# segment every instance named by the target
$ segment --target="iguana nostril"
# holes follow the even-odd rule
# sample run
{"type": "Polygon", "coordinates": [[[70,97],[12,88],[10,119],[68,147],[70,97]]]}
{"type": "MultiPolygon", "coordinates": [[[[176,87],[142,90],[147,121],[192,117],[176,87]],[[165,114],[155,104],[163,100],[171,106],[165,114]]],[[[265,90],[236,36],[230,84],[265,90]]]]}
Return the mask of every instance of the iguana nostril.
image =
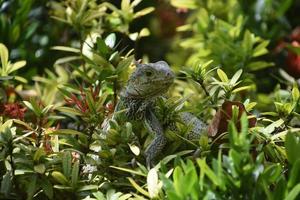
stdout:
{"type": "Polygon", "coordinates": [[[171,78],[172,76],[173,78],[173,73],[169,72],[168,73],[167,71],[166,76],[171,78]]]}

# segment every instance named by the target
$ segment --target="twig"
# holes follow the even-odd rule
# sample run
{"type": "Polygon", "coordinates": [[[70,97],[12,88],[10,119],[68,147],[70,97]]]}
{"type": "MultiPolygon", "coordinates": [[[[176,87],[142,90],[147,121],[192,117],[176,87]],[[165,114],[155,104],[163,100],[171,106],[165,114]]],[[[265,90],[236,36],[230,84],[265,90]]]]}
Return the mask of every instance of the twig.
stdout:
{"type": "Polygon", "coordinates": [[[203,82],[204,81],[201,81],[197,80],[197,81],[200,85],[204,91],[206,96],[207,96],[211,104],[214,105],[214,103],[211,98],[209,93],[206,88],[203,82]]]}

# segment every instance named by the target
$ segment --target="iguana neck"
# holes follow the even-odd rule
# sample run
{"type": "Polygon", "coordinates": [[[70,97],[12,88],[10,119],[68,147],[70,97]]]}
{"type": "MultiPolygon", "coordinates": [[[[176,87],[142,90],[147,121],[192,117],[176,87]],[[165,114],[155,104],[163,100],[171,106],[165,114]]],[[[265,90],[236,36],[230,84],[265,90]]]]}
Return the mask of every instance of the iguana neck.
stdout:
{"type": "Polygon", "coordinates": [[[153,105],[156,98],[155,97],[147,98],[140,97],[136,96],[132,96],[127,93],[126,94],[126,90],[122,95],[121,93],[121,100],[125,109],[129,109],[126,111],[126,115],[128,119],[135,120],[140,120],[144,119],[145,114],[147,109],[150,109],[153,105]]]}

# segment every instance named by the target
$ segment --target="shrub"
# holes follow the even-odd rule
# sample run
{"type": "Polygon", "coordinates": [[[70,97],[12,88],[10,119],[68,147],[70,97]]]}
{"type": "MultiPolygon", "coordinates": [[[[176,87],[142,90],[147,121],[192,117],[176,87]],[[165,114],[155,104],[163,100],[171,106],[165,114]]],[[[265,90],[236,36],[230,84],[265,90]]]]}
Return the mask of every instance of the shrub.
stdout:
{"type": "MultiPolygon", "coordinates": [[[[243,1],[184,1],[172,0],[164,5],[176,7],[178,12],[187,12],[185,24],[177,28],[178,34],[170,40],[173,46],[165,55],[176,75],[176,81],[166,95],[158,98],[153,108],[168,140],[168,144],[157,160],[156,165],[148,167],[143,153],[153,138],[139,121],[130,121],[123,117],[117,120],[112,117],[120,97],[120,93],[137,62],[135,49],[122,44],[147,44],[143,39],[151,35],[151,24],[132,28],[132,24],[139,24],[135,20],[146,15],[152,20],[161,20],[150,14],[156,9],[142,0],[123,0],[119,3],[112,1],[81,0],[73,1],[48,1],[46,6],[32,1],[3,1],[2,10],[7,4],[17,8],[18,16],[10,15],[10,8],[1,18],[1,32],[7,39],[0,44],[0,175],[1,179],[0,198],[7,199],[175,199],[298,199],[300,192],[300,161],[297,154],[300,148],[299,139],[299,83],[282,70],[273,74],[279,81],[272,85],[270,93],[262,93],[259,89],[261,82],[256,83],[260,73],[267,72],[272,65],[274,72],[279,65],[271,49],[286,30],[286,24],[273,22],[286,15],[292,5],[297,6],[296,1],[273,1],[265,8],[270,10],[254,10],[260,1],[251,2],[248,12],[243,1]],[[49,60],[54,63],[52,68],[41,68],[41,73],[32,72],[33,62],[30,54],[37,50],[29,48],[31,41],[42,33],[54,40],[43,47],[49,60]],[[187,134],[191,127],[181,121],[180,115],[187,110],[209,126],[199,139],[189,140],[187,134]],[[47,14],[46,27],[53,25],[54,35],[39,30],[44,25],[26,18],[38,8],[48,9],[52,19],[47,14]],[[258,26],[253,25],[254,11],[259,13],[262,18],[258,26]],[[25,46],[29,51],[22,56],[16,56],[14,48],[20,51],[25,46]],[[279,34],[265,32],[265,25],[271,30],[283,29],[279,34]],[[285,6],[273,16],[266,14],[277,9],[279,5],[285,6]],[[24,28],[24,36],[18,32],[24,28]],[[32,80],[28,80],[28,75],[33,75],[32,80]]],[[[293,52],[297,58],[299,47],[287,44],[283,47],[293,52]]],[[[275,82],[270,77],[266,76],[264,81],[275,82]]],[[[168,7],[168,13],[175,9],[168,7]]]]}

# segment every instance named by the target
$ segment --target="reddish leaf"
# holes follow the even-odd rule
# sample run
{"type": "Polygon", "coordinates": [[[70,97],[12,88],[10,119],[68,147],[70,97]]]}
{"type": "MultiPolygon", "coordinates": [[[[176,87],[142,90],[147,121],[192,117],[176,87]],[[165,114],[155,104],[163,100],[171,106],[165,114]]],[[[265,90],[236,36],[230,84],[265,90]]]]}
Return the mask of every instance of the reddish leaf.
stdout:
{"type": "MultiPolygon", "coordinates": [[[[288,52],[286,60],[287,72],[292,76],[296,78],[300,78],[300,55],[298,55],[294,52],[290,50],[288,50],[288,52]]],[[[290,44],[295,47],[300,48],[300,43],[296,41],[294,41],[290,44]]]]}
{"type": "Polygon", "coordinates": [[[46,153],[49,154],[53,152],[51,144],[51,137],[48,135],[44,135],[43,146],[46,153]]]}
{"type": "Polygon", "coordinates": [[[20,120],[24,119],[25,111],[26,113],[27,108],[26,108],[22,106],[18,103],[7,103],[9,104],[4,104],[4,107],[3,114],[11,118],[18,119],[22,119],[20,120]]]}
{"type": "MultiPolygon", "coordinates": [[[[247,112],[244,106],[241,102],[233,101],[225,101],[219,109],[212,120],[208,127],[208,135],[212,137],[215,137],[227,131],[228,129],[228,123],[232,118],[232,106],[237,106],[239,110],[238,116],[238,120],[236,124],[236,126],[239,131],[240,127],[240,119],[243,113],[246,112],[248,116],[252,114],[247,112]]],[[[253,127],[256,125],[256,121],[257,121],[255,117],[249,119],[249,127],[253,127]]]]}

